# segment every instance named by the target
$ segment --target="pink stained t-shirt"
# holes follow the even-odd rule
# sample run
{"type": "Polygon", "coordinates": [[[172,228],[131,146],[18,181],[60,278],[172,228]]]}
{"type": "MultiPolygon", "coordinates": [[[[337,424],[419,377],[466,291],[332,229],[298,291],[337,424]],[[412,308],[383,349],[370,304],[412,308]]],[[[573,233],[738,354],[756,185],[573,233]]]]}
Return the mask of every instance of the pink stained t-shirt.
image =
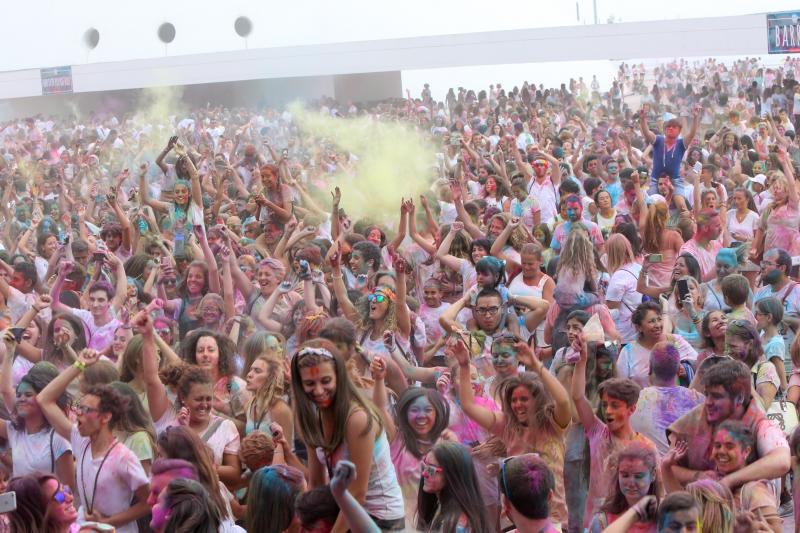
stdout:
{"type": "Polygon", "coordinates": [[[679,255],[686,253],[690,254],[698,261],[701,271],[702,281],[708,281],[715,277],[715,266],[717,253],[723,248],[722,242],[718,240],[710,241],[707,248],[702,248],[694,238],[693,238],[684,243],[679,251],[679,255]]]}
{"type": "Polygon", "coordinates": [[[607,426],[595,416],[592,425],[583,429],[588,439],[590,450],[590,470],[589,487],[586,502],[586,508],[584,518],[584,528],[589,526],[593,517],[599,510],[605,496],[609,494],[613,474],[607,460],[617,451],[631,442],[638,441],[655,449],[655,445],[646,437],[638,432],[634,433],[633,438],[629,441],[618,441],[611,434],[607,426]]]}

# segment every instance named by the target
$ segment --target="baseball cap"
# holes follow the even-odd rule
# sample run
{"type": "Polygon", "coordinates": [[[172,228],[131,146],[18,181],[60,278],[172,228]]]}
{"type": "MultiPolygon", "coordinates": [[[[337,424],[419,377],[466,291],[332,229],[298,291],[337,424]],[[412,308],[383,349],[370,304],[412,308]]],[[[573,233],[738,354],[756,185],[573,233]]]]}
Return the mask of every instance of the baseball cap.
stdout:
{"type": "Polygon", "coordinates": [[[761,173],[760,173],[749,179],[748,181],[760,184],[760,185],[764,186],[766,182],[766,178],[765,174],[761,173]]]}

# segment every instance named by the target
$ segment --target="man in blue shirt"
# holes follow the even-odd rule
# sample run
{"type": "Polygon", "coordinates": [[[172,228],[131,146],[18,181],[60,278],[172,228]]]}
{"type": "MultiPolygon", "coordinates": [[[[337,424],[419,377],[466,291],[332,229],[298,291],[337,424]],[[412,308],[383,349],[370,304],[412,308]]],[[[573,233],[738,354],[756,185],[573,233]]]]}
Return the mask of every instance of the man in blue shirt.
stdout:
{"type": "Polygon", "coordinates": [[[673,185],[674,191],[674,201],[680,211],[687,211],[684,188],[683,178],[680,173],[681,162],[698,129],[702,108],[698,103],[693,109],[693,119],[691,129],[686,137],[679,137],[682,127],[681,122],[676,118],[668,120],[664,125],[664,135],[656,135],[649,128],[647,122],[647,110],[645,106],[639,113],[641,131],[647,142],[653,145],[653,165],[650,176],[650,187],[649,194],[657,194],[657,178],[664,173],[668,174],[673,185]]]}

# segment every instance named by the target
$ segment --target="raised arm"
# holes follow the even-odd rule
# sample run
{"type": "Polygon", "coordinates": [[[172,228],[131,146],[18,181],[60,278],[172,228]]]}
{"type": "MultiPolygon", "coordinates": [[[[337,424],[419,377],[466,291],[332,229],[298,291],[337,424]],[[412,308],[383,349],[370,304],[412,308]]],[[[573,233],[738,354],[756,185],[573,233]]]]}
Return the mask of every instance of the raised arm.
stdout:
{"type": "Polygon", "coordinates": [[[132,324],[136,327],[143,340],[142,349],[142,370],[150,414],[153,421],[159,421],[167,411],[170,405],[166,390],[158,375],[158,365],[155,335],[152,318],[146,311],[141,311],[131,319],[132,324]]]}
{"type": "Polygon", "coordinates": [[[222,291],[224,311],[226,319],[230,319],[236,316],[233,280],[231,274],[231,265],[230,256],[233,254],[227,246],[223,246],[220,251],[222,270],[222,291]]]}
{"type": "Polygon", "coordinates": [[[778,152],[778,157],[785,175],[787,179],[788,185],[787,191],[789,200],[789,205],[796,206],[798,202],[798,195],[796,182],[791,161],[784,147],[779,145],[778,152]]]}
{"type": "Polygon", "coordinates": [[[446,353],[456,359],[459,365],[459,377],[458,382],[459,400],[465,413],[480,426],[495,435],[501,435],[505,424],[505,418],[502,412],[494,412],[475,403],[471,380],[469,351],[460,336],[455,335],[447,343],[446,353]]]}
{"type": "Polygon", "coordinates": [[[439,323],[447,333],[452,333],[459,330],[460,326],[457,320],[457,316],[466,305],[472,295],[472,291],[468,292],[461,298],[446,309],[439,317],[439,323]]]}
{"type": "Polygon", "coordinates": [[[109,252],[106,256],[106,262],[109,267],[115,269],[115,295],[111,303],[113,309],[119,314],[120,314],[125,305],[127,298],[128,283],[126,273],[123,262],[113,253],[109,252]]]}
{"type": "Polygon", "coordinates": [[[453,199],[457,214],[457,219],[462,222],[464,227],[473,239],[485,237],[478,226],[474,223],[464,207],[462,195],[461,184],[454,182],[450,183],[453,199]]]}
{"type": "Polygon", "coordinates": [[[131,224],[129,218],[122,210],[117,200],[116,190],[112,190],[108,196],[108,204],[113,210],[122,228],[122,245],[123,249],[129,252],[131,251],[132,231],[131,224]]]}
{"type": "MultiPolygon", "coordinates": [[[[427,199],[424,195],[420,195],[420,204],[423,208],[425,212],[428,228],[431,234],[437,234],[439,230],[439,226],[435,219],[431,210],[427,199]]],[[[416,222],[413,217],[409,219],[409,225],[414,224],[414,227],[416,227],[416,222]]]]}
{"type": "Polygon", "coordinates": [[[639,123],[641,132],[648,144],[652,144],[656,141],[656,136],[649,128],[647,121],[647,110],[645,105],[639,112],[639,123]]]}
{"type": "Polygon", "coordinates": [[[370,365],[371,374],[374,382],[372,400],[381,416],[389,442],[393,441],[397,431],[393,416],[389,413],[386,386],[385,382],[387,367],[386,361],[380,356],[375,356],[370,365]]]}
{"type": "Polygon", "coordinates": [[[445,266],[456,272],[460,272],[462,263],[467,260],[458,258],[449,254],[450,248],[454,239],[458,232],[464,229],[464,224],[461,222],[454,222],[450,227],[448,234],[443,238],[435,254],[435,259],[439,261],[445,266]]]}
{"type": "Polygon", "coordinates": [[[51,307],[54,313],[71,313],[73,309],[59,301],[65,279],[71,272],[73,267],[72,263],[65,261],[60,264],[59,267],[58,275],[50,293],[51,301],[51,307]]]}
{"type": "MultiPolygon", "coordinates": [[[[435,246],[422,237],[418,232],[416,226],[416,218],[413,211],[409,214],[408,221],[408,232],[413,241],[431,256],[434,256],[436,252],[435,246]]],[[[426,214],[431,213],[427,207],[427,201],[424,196],[420,195],[420,200],[426,208],[426,214]]],[[[438,232],[438,226],[436,228],[438,232]]]]}
{"type": "MultiPolygon", "coordinates": [[[[149,192],[149,186],[146,180],[146,175],[148,167],[146,163],[140,166],[139,185],[140,203],[150,206],[154,210],[161,212],[169,212],[169,204],[165,202],[151,198],[149,192]]],[[[86,212],[89,213],[88,207],[86,212]]]]}
{"type": "MultiPolygon", "coordinates": [[[[0,370],[0,393],[8,413],[12,413],[15,407],[16,401],[16,392],[14,388],[12,376],[12,370],[16,345],[16,341],[14,336],[9,329],[3,332],[2,345],[3,355],[2,367],[0,370]]],[[[0,424],[0,437],[7,439],[6,422],[2,421],[0,424]]]]}
{"type": "Polygon", "coordinates": [[[555,405],[553,417],[556,424],[563,429],[567,428],[571,422],[572,418],[570,395],[556,377],[547,370],[539,359],[525,342],[519,342],[514,345],[519,359],[525,365],[527,369],[538,375],[555,405]]]}
{"type": "Polygon", "coordinates": [[[341,256],[339,243],[335,243],[335,250],[330,256],[329,262],[331,266],[334,291],[338,304],[347,319],[352,321],[356,321],[358,314],[354,306],[347,294],[347,289],[345,285],[341,268],[340,261],[341,256]]]}
{"type": "Polygon", "coordinates": [[[64,370],[45,387],[37,396],[37,403],[50,424],[59,435],[66,439],[70,439],[72,428],[72,423],[66,415],[56,403],[58,399],[66,390],[69,385],[88,367],[96,363],[99,358],[99,353],[89,349],[84,349],[78,354],[76,362],[64,370]]]}
{"type": "Polygon", "coordinates": [[[406,275],[410,267],[406,261],[399,256],[395,262],[396,278],[396,302],[395,306],[396,320],[399,333],[406,338],[410,338],[411,332],[411,317],[406,300],[406,275]]]}
{"type": "Polygon", "coordinates": [[[700,118],[702,113],[702,108],[700,104],[696,103],[693,108],[692,112],[693,116],[692,124],[689,131],[688,135],[684,139],[684,144],[688,150],[698,130],[700,122],[700,118]]]}
{"type": "Polygon", "coordinates": [[[164,161],[164,160],[167,155],[175,146],[178,140],[177,136],[170,137],[166,146],[159,154],[156,159],[155,163],[162,171],[166,175],[168,172],[168,168],[164,161]]]}
{"type": "MultiPolygon", "coordinates": [[[[348,460],[342,460],[337,463],[330,485],[331,492],[343,515],[346,523],[345,527],[352,533],[381,533],[381,529],[359,502],[347,489],[356,477],[356,466],[348,460]]],[[[362,469],[362,477],[364,476],[362,469]]]]}
{"type": "Polygon", "coordinates": [[[581,423],[585,429],[591,427],[597,419],[585,394],[586,382],[586,371],[588,356],[586,344],[581,334],[573,344],[573,348],[580,353],[580,358],[575,366],[572,377],[571,395],[574,403],[581,423]]]}

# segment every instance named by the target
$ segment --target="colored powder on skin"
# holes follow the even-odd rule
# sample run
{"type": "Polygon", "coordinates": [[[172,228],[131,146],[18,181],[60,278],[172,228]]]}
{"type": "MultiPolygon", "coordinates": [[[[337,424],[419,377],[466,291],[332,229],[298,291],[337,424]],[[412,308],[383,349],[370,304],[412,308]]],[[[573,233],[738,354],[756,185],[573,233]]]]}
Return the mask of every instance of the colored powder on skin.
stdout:
{"type": "Polygon", "coordinates": [[[375,121],[367,117],[348,119],[335,118],[306,110],[297,102],[288,107],[293,119],[302,131],[317,138],[323,138],[338,149],[354,155],[358,159],[355,163],[355,176],[341,171],[332,176],[329,185],[332,191],[334,185],[338,185],[343,192],[342,205],[353,219],[367,217],[376,221],[396,223],[400,198],[414,198],[429,189],[432,173],[432,166],[436,164],[435,152],[432,145],[416,132],[401,124],[375,121]]]}

